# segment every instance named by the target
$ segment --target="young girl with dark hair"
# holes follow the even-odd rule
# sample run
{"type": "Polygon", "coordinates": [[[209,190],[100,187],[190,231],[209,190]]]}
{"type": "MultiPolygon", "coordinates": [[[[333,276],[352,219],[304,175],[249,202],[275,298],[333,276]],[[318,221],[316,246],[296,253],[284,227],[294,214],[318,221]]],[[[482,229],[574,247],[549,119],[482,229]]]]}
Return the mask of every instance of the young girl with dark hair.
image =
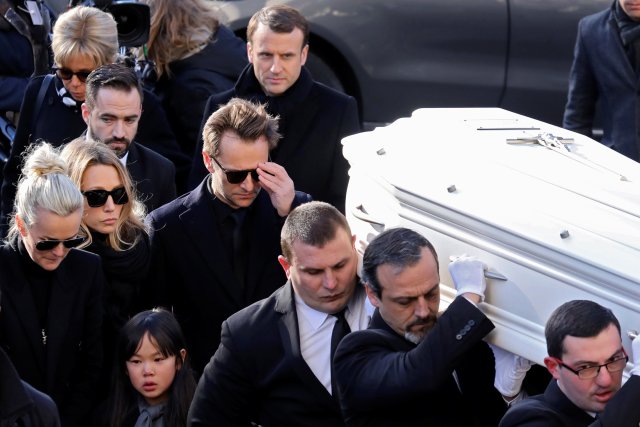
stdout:
{"type": "Polygon", "coordinates": [[[179,324],[171,313],[162,309],[154,309],[139,313],[126,323],[120,334],[116,351],[116,360],[114,370],[114,380],[109,407],[110,427],[179,427],[186,426],[187,413],[194,393],[196,384],[188,361],[184,338],[179,324]]]}

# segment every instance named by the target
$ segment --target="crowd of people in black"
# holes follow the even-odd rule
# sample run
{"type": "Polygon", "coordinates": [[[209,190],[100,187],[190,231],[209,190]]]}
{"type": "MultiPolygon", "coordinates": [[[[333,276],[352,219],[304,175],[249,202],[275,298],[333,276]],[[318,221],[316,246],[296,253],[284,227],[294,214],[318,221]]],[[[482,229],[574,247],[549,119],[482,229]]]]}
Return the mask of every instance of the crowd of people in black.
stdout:
{"type": "MultiPolygon", "coordinates": [[[[587,301],[568,302],[554,312],[545,330],[549,351],[541,386],[530,381],[532,362],[483,341],[494,326],[478,307],[486,290],[482,261],[461,257],[448,266],[458,295],[446,311],[440,313],[439,263],[436,248],[415,231],[399,228],[383,231],[366,247],[359,278],[356,240],[344,215],[348,165],[342,154],[341,139],[360,130],[356,100],[316,82],[304,65],[310,48],[308,22],[297,10],[285,5],[266,6],[255,13],[248,24],[246,44],[218,21],[206,0],[143,0],[151,9],[150,39],[134,55],[156,63],[152,84],[143,81],[132,66],[119,60],[117,24],[110,14],[94,7],[76,6],[58,16],[53,26],[51,74],[21,77],[14,91],[25,90],[19,110],[13,100],[5,110],[16,112],[18,126],[3,174],[1,205],[3,244],[0,248],[0,425],[43,426],[368,426],[377,425],[498,426],[638,425],[640,410],[631,398],[640,392],[640,338],[628,354],[622,346],[619,322],[608,309],[587,301]],[[622,370],[632,357],[632,379],[622,388],[622,370]]],[[[21,2],[0,1],[0,6],[23,11],[21,2]]],[[[26,1],[28,10],[42,4],[26,1]]],[[[1,80],[0,95],[8,82],[1,80]]]]}

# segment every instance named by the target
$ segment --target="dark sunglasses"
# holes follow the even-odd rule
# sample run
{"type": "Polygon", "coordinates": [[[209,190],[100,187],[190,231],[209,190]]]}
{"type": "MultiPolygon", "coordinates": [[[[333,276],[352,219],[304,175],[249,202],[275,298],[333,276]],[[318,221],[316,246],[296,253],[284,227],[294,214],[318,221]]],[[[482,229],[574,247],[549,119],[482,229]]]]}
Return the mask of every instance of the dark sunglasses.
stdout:
{"type": "Polygon", "coordinates": [[[259,181],[259,177],[257,169],[252,169],[236,171],[230,171],[225,169],[215,158],[216,157],[211,157],[213,160],[221,169],[225,174],[228,182],[231,184],[238,184],[243,182],[246,178],[249,173],[254,181],[259,181]]]}
{"type": "Polygon", "coordinates": [[[90,207],[100,207],[104,205],[107,201],[108,197],[111,196],[114,203],[118,205],[122,205],[127,203],[129,201],[128,196],[124,187],[119,187],[110,191],[102,190],[90,190],[81,193],[85,196],[90,207]]]}
{"type": "Polygon", "coordinates": [[[37,250],[42,251],[48,251],[53,249],[59,245],[59,244],[63,244],[65,248],[69,249],[74,248],[80,245],[85,241],[85,237],[76,237],[71,239],[63,240],[42,240],[37,242],[35,246],[37,250]]]}
{"type": "Polygon", "coordinates": [[[71,80],[74,75],[78,78],[79,81],[85,83],[91,71],[83,70],[75,72],[67,68],[55,66],[51,68],[56,72],[57,76],[63,80],[71,80]]]}

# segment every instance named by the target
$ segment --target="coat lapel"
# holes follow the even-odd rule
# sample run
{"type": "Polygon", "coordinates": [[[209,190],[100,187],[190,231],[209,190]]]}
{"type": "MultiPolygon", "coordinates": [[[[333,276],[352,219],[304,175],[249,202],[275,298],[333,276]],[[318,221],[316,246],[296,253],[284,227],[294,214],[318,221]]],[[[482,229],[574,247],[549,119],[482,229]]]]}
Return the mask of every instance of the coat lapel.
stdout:
{"type": "Polygon", "coordinates": [[[75,299],[73,292],[75,287],[74,280],[67,275],[63,260],[63,262],[56,271],[54,277],[51,290],[47,322],[47,332],[46,383],[48,388],[53,389],[56,385],[56,372],[59,365],[62,354],[62,346],[66,339],[67,330],[72,320],[71,316],[74,309],[75,299]]]}
{"type": "Polygon", "coordinates": [[[611,40],[606,43],[602,42],[602,46],[609,46],[614,48],[617,52],[613,55],[609,52],[612,58],[619,58],[619,61],[615,61],[616,63],[621,62],[621,66],[609,71],[613,72],[617,69],[621,75],[620,80],[630,85],[630,89],[635,90],[635,83],[639,77],[634,70],[634,66],[630,61],[625,50],[614,16],[611,14],[608,23],[608,36],[611,40]]]}
{"type": "Polygon", "coordinates": [[[184,201],[185,211],[179,216],[184,226],[183,230],[189,237],[194,246],[203,258],[211,273],[209,277],[202,279],[211,283],[216,280],[218,286],[225,291],[238,307],[244,307],[244,298],[240,287],[230,265],[225,262],[227,258],[222,242],[222,238],[216,224],[215,212],[210,200],[204,199],[213,197],[207,189],[208,179],[202,182],[184,201]]]}
{"type": "Polygon", "coordinates": [[[33,295],[25,275],[20,264],[19,253],[15,250],[5,247],[4,249],[10,252],[10,262],[5,266],[8,270],[7,281],[6,286],[3,286],[2,305],[9,304],[12,306],[12,311],[20,315],[17,316],[26,336],[42,374],[45,368],[45,349],[43,346],[41,336],[41,330],[36,321],[38,318],[33,295]]]}
{"type": "Polygon", "coordinates": [[[276,100],[279,102],[289,104],[286,108],[291,109],[285,114],[280,114],[281,117],[286,117],[286,121],[281,120],[280,131],[283,137],[281,141],[286,139],[286,143],[277,145],[273,161],[285,167],[284,159],[295,159],[294,153],[305,140],[305,131],[311,128],[311,124],[316,117],[320,104],[312,99],[314,94],[311,90],[313,85],[313,81],[309,72],[303,67],[299,80],[293,88],[294,92],[289,94],[286,100],[276,100]],[[299,108],[301,102],[305,103],[303,109],[299,108]]]}
{"type": "Polygon", "coordinates": [[[279,233],[280,227],[276,224],[277,218],[277,214],[272,212],[274,209],[269,198],[263,189],[254,202],[252,209],[249,227],[247,231],[247,235],[249,239],[249,254],[247,260],[247,270],[245,295],[248,303],[257,300],[254,296],[258,286],[268,265],[278,263],[277,257],[272,259],[265,256],[265,254],[273,253],[273,248],[274,242],[279,242],[279,233]]]}
{"type": "Polygon", "coordinates": [[[275,307],[275,310],[283,314],[279,323],[279,330],[286,358],[289,360],[294,370],[302,382],[307,385],[318,397],[320,402],[324,402],[332,407],[337,405],[337,403],[326,389],[318,380],[309,367],[302,356],[300,347],[299,338],[298,324],[292,285],[289,280],[279,293],[275,307]]]}

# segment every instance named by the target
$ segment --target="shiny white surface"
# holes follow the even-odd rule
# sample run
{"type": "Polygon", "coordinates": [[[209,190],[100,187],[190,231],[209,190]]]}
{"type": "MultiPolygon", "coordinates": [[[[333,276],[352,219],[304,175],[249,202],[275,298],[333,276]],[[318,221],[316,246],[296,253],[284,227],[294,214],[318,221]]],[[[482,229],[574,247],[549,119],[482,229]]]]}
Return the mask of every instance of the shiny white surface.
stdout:
{"type": "MultiPolygon", "coordinates": [[[[385,127],[343,139],[344,153],[351,165],[351,179],[347,196],[347,216],[359,241],[367,242],[384,229],[396,226],[405,226],[418,230],[432,242],[439,253],[444,304],[454,297],[446,265],[450,255],[468,254],[479,257],[492,269],[506,276],[508,281],[489,280],[486,303],[482,307],[498,327],[489,339],[504,347],[540,363],[546,353],[543,329],[550,312],[563,302],[573,299],[591,299],[611,308],[621,321],[624,331],[640,327],[640,165],[583,136],[505,110],[490,109],[422,109],[385,127]],[[570,153],[563,154],[538,145],[509,145],[506,139],[533,136],[546,131],[563,138],[574,138],[570,153]],[[482,128],[531,128],[541,130],[478,130],[482,128]]],[[[630,351],[628,338],[624,335],[623,340],[630,351]]]]}

